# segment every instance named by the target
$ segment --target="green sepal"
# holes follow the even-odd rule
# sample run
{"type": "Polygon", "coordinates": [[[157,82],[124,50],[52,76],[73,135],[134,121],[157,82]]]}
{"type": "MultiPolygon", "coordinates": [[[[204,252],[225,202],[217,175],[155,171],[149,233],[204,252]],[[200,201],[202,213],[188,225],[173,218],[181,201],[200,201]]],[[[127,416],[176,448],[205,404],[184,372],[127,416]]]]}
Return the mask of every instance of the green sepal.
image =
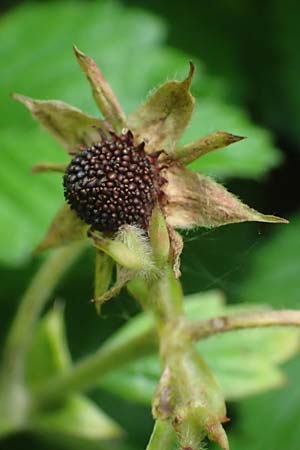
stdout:
{"type": "Polygon", "coordinates": [[[167,421],[156,420],[154,426],[153,431],[148,444],[146,450],[167,450],[175,448],[176,444],[176,435],[173,428],[171,424],[167,421]]]}
{"type": "Polygon", "coordinates": [[[95,304],[98,314],[100,314],[101,306],[101,302],[99,302],[99,298],[107,291],[111,282],[112,275],[113,269],[113,260],[109,256],[102,252],[96,249],[95,262],[95,279],[94,296],[94,300],[95,304]]]}
{"type": "Polygon", "coordinates": [[[156,205],[153,210],[150,223],[149,230],[150,240],[154,257],[158,265],[163,267],[167,262],[169,258],[170,250],[170,241],[169,234],[165,219],[159,206],[160,205],[156,205]]]}
{"type": "Polygon", "coordinates": [[[115,283],[113,284],[111,288],[107,290],[102,292],[102,294],[95,298],[93,301],[95,304],[98,314],[100,314],[102,305],[113,297],[117,296],[125,285],[135,276],[135,272],[127,269],[118,265],[116,270],[117,274],[115,283]]]}

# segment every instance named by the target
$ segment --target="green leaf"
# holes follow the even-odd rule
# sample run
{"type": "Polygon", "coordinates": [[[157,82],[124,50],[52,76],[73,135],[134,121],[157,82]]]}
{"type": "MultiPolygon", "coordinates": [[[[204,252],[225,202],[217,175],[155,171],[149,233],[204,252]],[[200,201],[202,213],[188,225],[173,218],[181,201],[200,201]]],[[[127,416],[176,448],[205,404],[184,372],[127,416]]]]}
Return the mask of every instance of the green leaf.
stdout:
{"type": "Polygon", "coordinates": [[[71,358],[66,340],[62,305],[55,305],[55,307],[47,313],[45,317],[41,320],[35,332],[27,358],[26,366],[27,368],[27,381],[32,386],[40,383],[58,373],[70,368],[71,362],[71,358]]]}
{"type": "MultiPolygon", "coordinates": [[[[232,450],[238,450],[263,450],[267,448],[278,450],[285,448],[292,450],[298,450],[299,444],[298,436],[296,432],[298,426],[300,397],[299,380],[300,361],[298,356],[285,367],[285,378],[289,380],[283,387],[275,392],[269,393],[243,400],[239,406],[240,417],[239,422],[239,431],[232,434],[232,450]]],[[[288,227],[277,230],[270,236],[269,240],[264,241],[249,258],[250,269],[249,274],[240,286],[240,297],[245,301],[258,303],[265,300],[276,307],[299,307],[299,273],[300,255],[299,230],[300,226],[299,215],[290,218],[290,223],[288,227]]],[[[282,349],[279,345],[273,356],[282,349]]]]}
{"type": "Polygon", "coordinates": [[[62,174],[53,174],[31,175],[31,166],[42,160],[50,160],[63,161],[63,152],[59,152],[56,159],[52,157],[56,144],[52,144],[50,136],[45,136],[30,129],[24,131],[26,138],[12,128],[1,131],[2,161],[0,165],[1,188],[0,195],[0,213],[1,217],[0,230],[0,242],[1,246],[0,257],[1,262],[13,264],[19,264],[29,257],[33,249],[42,238],[46,231],[51,220],[63,200],[61,185],[62,174]]]}
{"type": "Polygon", "coordinates": [[[299,334],[297,330],[290,328],[273,328],[267,329],[256,329],[233,332],[211,338],[198,344],[197,347],[202,354],[222,385],[227,400],[236,400],[255,393],[280,386],[286,381],[284,374],[280,368],[279,365],[294,355],[299,349],[299,334]]]}
{"type": "MultiPolygon", "coordinates": [[[[35,98],[56,98],[78,107],[90,115],[97,115],[97,108],[91,97],[89,88],[78,66],[72,51],[72,44],[76,43],[81,49],[94,58],[102,70],[106,79],[110,82],[126,112],[130,113],[142,102],[150,89],[175,75],[179,80],[185,76],[189,56],[164,46],[166,31],[164,24],[152,15],[111,2],[63,2],[24,4],[6,14],[0,21],[0,37],[3,66],[1,72],[1,86],[3,94],[5,112],[2,116],[1,144],[2,154],[0,173],[2,187],[0,195],[0,213],[1,217],[0,234],[0,262],[17,265],[24,262],[44,234],[56,210],[62,202],[61,176],[56,174],[29,175],[30,167],[42,161],[65,162],[67,158],[62,149],[39,126],[21,106],[9,99],[8,94],[16,91],[35,98]]],[[[240,108],[228,105],[220,97],[208,75],[193,84],[193,92],[201,93],[196,115],[184,138],[191,141],[218,129],[247,136],[249,141],[236,144],[234,148],[219,151],[204,157],[195,167],[218,175],[256,177],[262,175],[279,162],[279,152],[273,147],[268,133],[252,124],[240,108]]]]}
{"type": "Polygon", "coordinates": [[[299,446],[299,437],[297,431],[299,423],[299,412],[300,396],[299,379],[300,361],[298,357],[287,366],[286,370],[289,381],[283,388],[275,392],[269,392],[247,399],[240,403],[239,408],[239,432],[231,435],[232,450],[264,450],[267,448],[274,450],[279,450],[286,448],[289,450],[298,450],[299,446]]]}
{"type": "MultiPolygon", "coordinates": [[[[299,350],[300,342],[298,329],[271,327],[267,328],[236,331],[214,336],[197,344],[199,351],[221,384],[226,398],[230,400],[236,400],[258,392],[278,387],[287,381],[279,365],[292,357],[299,350]]],[[[101,383],[102,387],[127,399],[143,403],[147,403],[151,401],[161,370],[158,358],[153,355],[139,360],[112,374],[101,383]]],[[[186,297],[185,305],[188,316],[193,319],[206,319],[223,315],[250,311],[259,308],[249,305],[233,306],[226,306],[222,296],[217,290],[202,294],[197,294],[186,297]]],[[[145,316],[142,314],[131,322],[142,320],[145,316]]]]}
{"type": "Polygon", "coordinates": [[[272,22],[277,25],[266,37],[265,26],[257,27],[257,33],[260,28],[260,35],[257,34],[257,43],[261,43],[261,39],[265,40],[265,47],[258,52],[254,49],[257,59],[257,63],[260,68],[265,61],[265,48],[276,51],[279,58],[270,63],[264,65],[259,77],[254,76],[251,82],[255,80],[252,92],[257,92],[257,88],[261,87],[263,80],[269,80],[266,86],[261,90],[259,95],[255,102],[258,105],[253,105],[255,109],[260,109],[260,115],[267,124],[278,132],[278,135],[283,136],[292,143],[291,149],[299,152],[300,137],[299,137],[300,103],[299,76],[300,68],[297,45],[294,44],[298,41],[299,31],[299,16],[300,12],[299,3],[292,0],[287,0],[284,4],[280,1],[277,0],[270,2],[264,13],[265,17],[261,16],[261,24],[265,24],[266,17],[272,14],[272,22]]]}
{"type": "Polygon", "coordinates": [[[69,398],[61,408],[44,413],[33,419],[28,425],[28,429],[40,435],[42,439],[50,441],[50,443],[73,449],[80,449],[101,448],[101,442],[104,441],[108,445],[107,441],[113,439],[120,438],[122,432],[121,428],[98,407],[95,403],[83,396],[78,395],[69,398]]]}
{"type": "Polygon", "coordinates": [[[264,240],[256,250],[250,257],[248,261],[250,268],[247,278],[241,284],[239,288],[240,292],[240,296],[244,301],[257,303],[262,302],[266,302],[278,307],[299,307],[299,278],[300,256],[300,245],[299,234],[300,226],[299,215],[291,217],[289,226],[275,230],[269,240],[264,240]]]}

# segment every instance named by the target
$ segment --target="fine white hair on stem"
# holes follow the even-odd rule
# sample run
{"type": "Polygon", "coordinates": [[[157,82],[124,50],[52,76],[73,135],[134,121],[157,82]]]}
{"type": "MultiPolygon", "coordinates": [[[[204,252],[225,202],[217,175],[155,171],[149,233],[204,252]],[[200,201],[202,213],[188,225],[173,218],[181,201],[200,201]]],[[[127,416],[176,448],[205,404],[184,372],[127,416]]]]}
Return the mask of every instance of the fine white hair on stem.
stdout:
{"type": "Polygon", "coordinates": [[[124,243],[128,248],[130,250],[135,253],[136,257],[140,259],[141,263],[141,268],[137,272],[137,276],[147,280],[157,276],[158,274],[158,269],[155,263],[150,242],[148,236],[144,230],[139,227],[135,225],[126,225],[121,227],[116,237],[116,239],[124,243]]]}

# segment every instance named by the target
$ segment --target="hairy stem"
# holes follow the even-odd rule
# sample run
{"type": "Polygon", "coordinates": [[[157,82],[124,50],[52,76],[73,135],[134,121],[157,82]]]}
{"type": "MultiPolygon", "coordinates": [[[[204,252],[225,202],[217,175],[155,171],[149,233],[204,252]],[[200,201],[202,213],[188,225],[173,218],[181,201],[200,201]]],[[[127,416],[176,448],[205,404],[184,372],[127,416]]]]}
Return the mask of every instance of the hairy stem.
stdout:
{"type": "Polygon", "coordinates": [[[3,358],[2,380],[5,384],[6,388],[10,385],[22,383],[24,375],[24,367],[26,355],[35,324],[46,302],[49,298],[60,279],[83,250],[83,243],[77,243],[54,251],[44,262],[32,280],[30,285],[23,296],[21,300],[19,308],[14,319],[4,347],[3,358]]]}
{"type": "Polygon", "coordinates": [[[220,316],[206,321],[190,322],[190,334],[193,340],[200,340],[216,334],[237,330],[251,328],[277,326],[300,326],[300,311],[296,310],[279,310],[275,311],[265,311],[227,316],[220,316]]]}
{"type": "Polygon", "coordinates": [[[180,448],[194,450],[198,449],[201,442],[208,435],[210,439],[217,441],[223,450],[228,450],[228,441],[221,424],[226,418],[224,399],[219,386],[210,370],[196,350],[190,332],[189,322],[185,314],[183,306],[183,295],[180,283],[175,277],[172,268],[167,263],[158,277],[150,282],[132,281],[129,286],[130,292],[141,304],[143,308],[151,312],[153,316],[159,341],[159,347],[163,371],[152,403],[152,410],[154,417],[157,421],[147,449],[158,449],[163,448],[159,440],[166,436],[166,448],[168,448],[170,436],[170,428],[174,427],[180,448]]]}

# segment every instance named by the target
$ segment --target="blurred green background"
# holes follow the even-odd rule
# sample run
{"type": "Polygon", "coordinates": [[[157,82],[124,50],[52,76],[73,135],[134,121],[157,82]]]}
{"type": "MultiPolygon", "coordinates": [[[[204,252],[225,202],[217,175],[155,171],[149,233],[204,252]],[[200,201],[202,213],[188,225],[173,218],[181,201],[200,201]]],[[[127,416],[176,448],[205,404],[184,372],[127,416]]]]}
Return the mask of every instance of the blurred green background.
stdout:
{"type": "MultiPolygon", "coordinates": [[[[299,34],[300,4],[295,0],[267,0],[263,2],[248,0],[190,1],[124,1],[1,2],[0,35],[1,70],[0,75],[1,104],[0,223],[0,261],[1,291],[0,340],[3,340],[18,303],[18,299],[41,261],[41,257],[31,257],[31,251],[42,236],[54,213],[63,200],[60,175],[30,175],[30,166],[39,161],[66,161],[64,151],[34,122],[24,108],[9,98],[9,93],[18,92],[37,98],[60,98],[92,114],[97,114],[89,89],[72,53],[72,43],[95,58],[115,90],[126,112],[132,111],[146,96],[149,90],[166,80],[186,73],[190,58],[198,67],[193,92],[198,101],[193,120],[184,137],[185,142],[218,129],[246,136],[247,140],[203,158],[194,168],[216,177],[250,205],[264,212],[290,218],[289,226],[253,224],[234,225],[210,231],[200,230],[185,234],[185,249],[182,260],[182,281],[186,294],[217,288],[224,292],[229,302],[269,303],[276,307],[300,307],[299,179],[300,155],[300,83],[299,34]]],[[[299,361],[297,357],[284,368],[290,379],[285,387],[229,404],[229,415],[232,419],[227,427],[233,450],[299,449],[298,429],[300,417],[299,361]]],[[[124,294],[108,303],[101,318],[97,317],[88,301],[93,292],[93,253],[88,251],[57,288],[56,297],[64,300],[68,339],[75,360],[97,348],[102,340],[137,312],[137,307],[124,294]]],[[[152,428],[150,408],[125,401],[97,389],[93,396],[101,399],[101,404],[128,432],[126,448],[137,449],[145,446],[152,428]]],[[[28,435],[21,435],[0,443],[0,450],[14,450],[29,446],[33,449],[52,448],[28,435]]]]}

